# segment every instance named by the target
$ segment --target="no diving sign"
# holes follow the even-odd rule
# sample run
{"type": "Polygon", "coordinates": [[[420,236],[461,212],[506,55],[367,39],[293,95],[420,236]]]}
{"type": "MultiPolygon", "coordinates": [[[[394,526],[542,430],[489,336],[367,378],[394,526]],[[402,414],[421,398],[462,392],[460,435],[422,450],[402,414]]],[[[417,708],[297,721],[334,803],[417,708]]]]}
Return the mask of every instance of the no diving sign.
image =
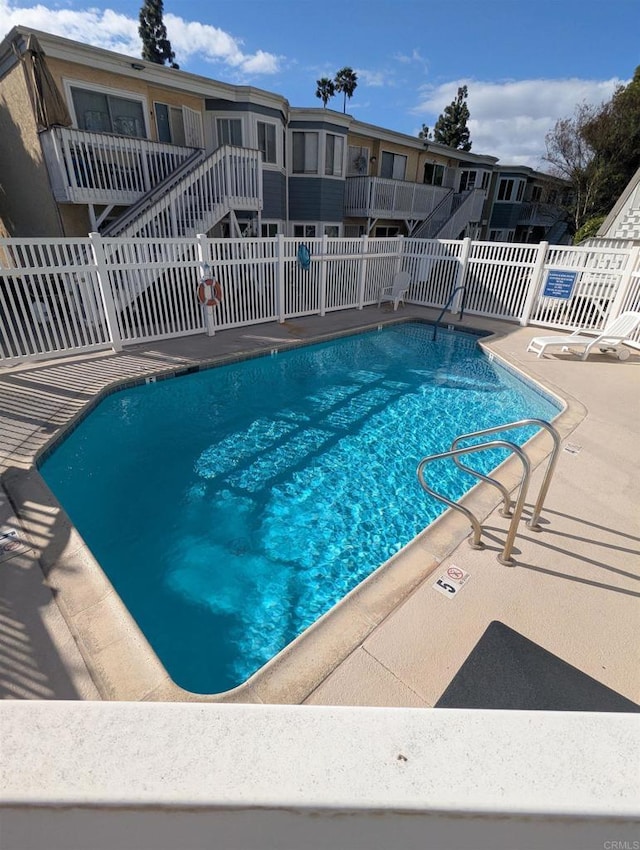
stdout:
{"type": "Polygon", "coordinates": [[[444,574],[440,576],[432,586],[435,590],[452,599],[462,588],[470,577],[469,573],[455,565],[451,565],[444,574]]]}
{"type": "Polygon", "coordinates": [[[16,529],[12,529],[0,528],[0,562],[8,560],[28,548],[20,537],[16,529]]]}

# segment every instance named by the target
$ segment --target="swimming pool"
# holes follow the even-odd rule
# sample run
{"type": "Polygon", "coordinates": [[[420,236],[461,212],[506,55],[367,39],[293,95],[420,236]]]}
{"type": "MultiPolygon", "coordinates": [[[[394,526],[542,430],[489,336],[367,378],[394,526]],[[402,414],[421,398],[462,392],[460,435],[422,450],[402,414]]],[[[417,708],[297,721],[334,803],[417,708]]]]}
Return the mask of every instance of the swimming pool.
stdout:
{"type": "MultiPolygon", "coordinates": [[[[116,392],[104,399],[42,464],[41,471],[177,685],[198,693],[217,693],[241,683],[431,522],[443,508],[424,494],[416,480],[416,465],[423,455],[448,449],[457,434],[529,416],[551,419],[559,408],[513,374],[483,356],[474,335],[441,331],[433,344],[429,325],[406,324],[251,360],[116,392]]],[[[476,481],[447,463],[439,472],[439,485],[450,498],[457,498],[476,481]]],[[[483,472],[493,468],[503,455],[483,456],[483,472]]]]}

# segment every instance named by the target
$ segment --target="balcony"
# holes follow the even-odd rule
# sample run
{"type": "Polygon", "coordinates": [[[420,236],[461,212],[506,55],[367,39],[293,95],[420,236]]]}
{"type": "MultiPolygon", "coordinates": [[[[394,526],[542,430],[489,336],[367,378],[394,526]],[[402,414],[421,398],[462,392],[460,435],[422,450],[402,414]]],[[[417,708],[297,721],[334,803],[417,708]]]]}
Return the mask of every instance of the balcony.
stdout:
{"type": "Polygon", "coordinates": [[[426,219],[449,192],[449,188],[376,177],[352,177],[346,179],[344,214],[348,217],[360,217],[394,219],[426,219]]]}
{"type": "Polygon", "coordinates": [[[518,215],[518,225],[538,226],[548,228],[552,226],[558,219],[562,217],[562,209],[555,205],[547,203],[535,202],[529,202],[522,205],[518,215]]]}
{"type": "Polygon", "coordinates": [[[145,139],[101,133],[88,132],[72,128],[54,127],[41,134],[42,145],[55,199],[61,203],[131,205],[178,168],[181,164],[195,153],[197,149],[156,142],[145,139]]]}

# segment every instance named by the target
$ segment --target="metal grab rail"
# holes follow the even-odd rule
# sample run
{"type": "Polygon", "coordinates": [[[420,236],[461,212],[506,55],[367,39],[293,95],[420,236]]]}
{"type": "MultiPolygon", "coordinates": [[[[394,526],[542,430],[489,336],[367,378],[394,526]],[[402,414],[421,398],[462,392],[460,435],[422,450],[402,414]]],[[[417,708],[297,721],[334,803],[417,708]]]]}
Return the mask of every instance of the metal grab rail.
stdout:
{"type": "Polygon", "coordinates": [[[425,492],[452,508],[464,514],[471,524],[473,531],[473,536],[470,542],[471,548],[480,549],[484,547],[481,541],[482,527],[475,515],[467,508],[434,491],[426,482],[424,471],[427,465],[433,461],[450,457],[454,458],[463,455],[475,453],[490,448],[506,448],[519,457],[523,467],[523,473],[521,478],[519,495],[515,507],[502,553],[497,556],[500,563],[510,565],[514,563],[511,554],[518,526],[523,510],[530,477],[530,464],[528,458],[520,447],[513,443],[502,440],[494,440],[484,443],[455,449],[445,452],[428,456],[422,459],[417,468],[417,477],[425,492]]]}
{"type": "MultiPolygon", "coordinates": [[[[533,418],[526,418],[514,422],[481,430],[456,437],[450,446],[452,450],[456,449],[460,442],[471,439],[529,425],[535,425],[546,430],[552,437],[554,445],[533,512],[526,524],[530,530],[540,531],[539,518],[556,464],[560,449],[561,441],[558,433],[554,426],[544,420],[533,418]]],[[[499,482],[479,472],[468,467],[459,461],[458,456],[453,456],[454,461],[459,468],[497,487],[502,493],[505,500],[505,504],[502,512],[502,516],[510,516],[511,502],[510,497],[505,487],[499,482]]]]}
{"type": "Polygon", "coordinates": [[[461,290],[463,292],[459,316],[460,320],[463,318],[464,310],[464,306],[466,295],[466,287],[463,285],[459,285],[454,288],[441,311],[435,323],[433,332],[432,341],[436,341],[436,335],[438,326],[444,314],[450,306],[457,292],[461,290]]]}

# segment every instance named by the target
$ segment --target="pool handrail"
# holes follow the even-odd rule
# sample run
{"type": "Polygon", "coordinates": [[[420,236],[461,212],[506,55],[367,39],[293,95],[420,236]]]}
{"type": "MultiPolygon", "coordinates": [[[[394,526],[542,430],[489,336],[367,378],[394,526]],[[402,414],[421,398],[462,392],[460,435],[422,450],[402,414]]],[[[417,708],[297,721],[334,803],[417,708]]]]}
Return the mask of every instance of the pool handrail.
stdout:
{"type": "MultiPolygon", "coordinates": [[[[526,523],[527,527],[531,530],[538,531],[542,530],[539,519],[557,461],[561,442],[559,434],[555,427],[548,422],[538,418],[525,418],[520,420],[458,436],[454,439],[451,445],[452,450],[457,448],[459,443],[463,441],[512,429],[531,425],[535,425],[545,430],[551,435],[553,442],[553,447],[541,487],[531,517],[526,523]]],[[[468,467],[458,460],[458,456],[454,456],[453,460],[459,468],[499,488],[505,498],[505,507],[502,512],[503,516],[510,516],[510,500],[506,490],[500,483],[489,477],[468,467]]]]}
{"type": "Polygon", "coordinates": [[[493,440],[485,443],[477,444],[427,456],[420,461],[417,468],[417,477],[423,489],[430,495],[452,508],[464,514],[472,525],[473,535],[470,541],[470,546],[475,549],[485,548],[481,541],[482,527],[475,515],[467,508],[434,491],[426,482],[424,470],[428,464],[436,460],[470,454],[490,448],[506,448],[520,459],[523,469],[518,496],[509,527],[502,553],[497,556],[498,561],[505,565],[513,565],[514,561],[511,555],[519,521],[524,507],[530,476],[530,463],[524,451],[516,444],[503,440],[493,440]]]}
{"type": "Polygon", "coordinates": [[[459,314],[459,319],[462,320],[464,313],[464,307],[466,295],[466,286],[462,285],[458,285],[452,290],[434,325],[432,341],[436,340],[437,329],[444,314],[451,305],[455,296],[458,291],[462,291],[462,296],[459,314]]]}

